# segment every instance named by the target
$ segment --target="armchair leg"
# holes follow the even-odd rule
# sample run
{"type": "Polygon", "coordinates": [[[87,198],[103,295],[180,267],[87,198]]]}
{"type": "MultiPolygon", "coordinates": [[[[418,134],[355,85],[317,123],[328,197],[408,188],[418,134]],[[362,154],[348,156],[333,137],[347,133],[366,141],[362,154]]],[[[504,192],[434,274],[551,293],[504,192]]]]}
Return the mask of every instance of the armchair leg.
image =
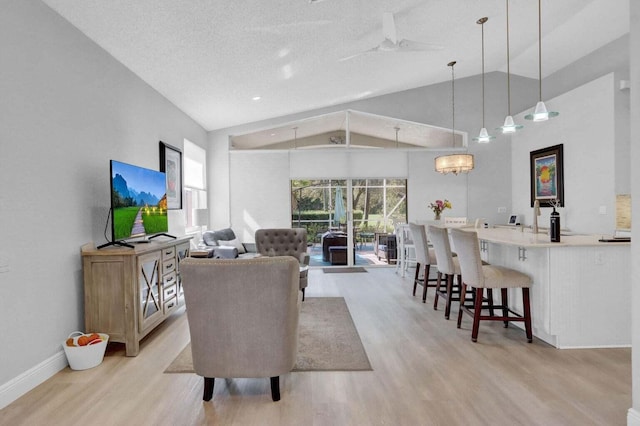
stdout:
{"type": "Polygon", "coordinates": [[[280,400],[279,378],[279,376],[275,376],[270,378],[271,387],[272,399],[274,402],[280,400]]]}
{"type": "Polygon", "coordinates": [[[305,299],[305,288],[304,288],[300,291],[302,291],[302,301],[306,300],[305,299]]]}
{"type": "Polygon", "coordinates": [[[214,387],[215,378],[204,377],[204,387],[203,400],[205,401],[209,401],[212,399],[214,387]]]}

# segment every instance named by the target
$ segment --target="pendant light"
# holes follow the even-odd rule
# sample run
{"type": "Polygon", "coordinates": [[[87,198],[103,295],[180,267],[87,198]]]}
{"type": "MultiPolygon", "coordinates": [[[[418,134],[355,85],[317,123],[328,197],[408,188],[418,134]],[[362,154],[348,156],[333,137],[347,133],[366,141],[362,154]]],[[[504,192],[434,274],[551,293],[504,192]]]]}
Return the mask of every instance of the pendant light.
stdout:
{"type": "Polygon", "coordinates": [[[529,120],[533,120],[535,122],[546,121],[550,118],[556,117],[560,113],[553,111],[548,111],[545,104],[542,100],[542,83],[541,60],[541,0],[538,0],[539,5],[538,10],[538,16],[539,44],[538,48],[539,52],[539,100],[537,104],[533,113],[525,115],[525,119],[529,120]]]}
{"type": "Polygon", "coordinates": [[[508,114],[504,122],[503,126],[498,129],[504,134],[511,134],[515,132],[523,127],[522,125],[516,125],[511,115],[510,94],[510,64],[509,41],[509,0],[506,0],[506,14],[507,32],[506,30],[507,38],[507,82],[508,104],[508,114]]]}
{"type": "Polygon", "coordinates": [[[476,23],[481,25],[482,33],[482,127],[478,136],[472,140],[482,143],[487,143],[496,138],[489,134],[485,126],[485,72],[484,49],[484,25],[487,21],[489,17],[482,17],[476,23]]]}
{"type": "MultiPolygon", "coordinates": [[[[451,155],[440,156],[435,158],[435,170],[438,172],[443,174],[452,173],[456,175],[460,173],[466,173],[474,168],[474,157],[470,154],[449,154],[451,155]]],[[[451,67],[452,79],[452,146],[455,147],[455,106],[454,67],[456,60],[446,64],[451,67]]]]}

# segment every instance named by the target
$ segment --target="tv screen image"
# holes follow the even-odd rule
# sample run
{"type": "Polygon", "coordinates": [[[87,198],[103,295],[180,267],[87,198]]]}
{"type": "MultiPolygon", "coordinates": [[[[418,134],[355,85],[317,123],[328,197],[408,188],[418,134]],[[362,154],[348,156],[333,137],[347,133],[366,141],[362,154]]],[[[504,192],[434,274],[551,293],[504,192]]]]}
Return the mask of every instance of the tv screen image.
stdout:
{"type": "Polygon", "coordinates": [[[130,238],[159,234],[168,232],[166,185],[165,173],[117,161],[111,159],[111,197],[112,219],[112,241],[121,241],[130,238]]]}

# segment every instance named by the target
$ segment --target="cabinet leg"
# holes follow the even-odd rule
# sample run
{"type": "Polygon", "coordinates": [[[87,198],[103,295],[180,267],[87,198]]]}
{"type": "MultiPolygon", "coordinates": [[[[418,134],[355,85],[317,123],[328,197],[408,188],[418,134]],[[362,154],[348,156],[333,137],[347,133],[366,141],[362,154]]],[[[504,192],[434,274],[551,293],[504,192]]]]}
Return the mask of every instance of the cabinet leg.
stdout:
{"type": "Polygon", "coordinates": [[[132,341],[129,341],[125,343],[125,350],[126,356],[128,356],[133,357],[138,355],[139,353],[139,342],[136,340],[132,341]]]}

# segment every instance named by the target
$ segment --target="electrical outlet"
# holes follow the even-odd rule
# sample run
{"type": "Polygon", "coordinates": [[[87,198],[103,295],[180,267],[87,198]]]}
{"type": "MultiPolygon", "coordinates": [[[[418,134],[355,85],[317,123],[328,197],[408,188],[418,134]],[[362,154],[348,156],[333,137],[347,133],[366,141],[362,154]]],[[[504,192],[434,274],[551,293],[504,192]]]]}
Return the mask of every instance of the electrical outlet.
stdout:
{"type": "Polygon", "coordinates": [[[507,209],[506,211],[506,207],[498,207],[497,210],[498,213],[506,213],[507,209]]]}
{"type": "Polygon", "coordinates": [[[607,209],[606,205],[601,205],[599,208],[599,214],[602,215],[606,215],[607,213],[607,209]]]}

